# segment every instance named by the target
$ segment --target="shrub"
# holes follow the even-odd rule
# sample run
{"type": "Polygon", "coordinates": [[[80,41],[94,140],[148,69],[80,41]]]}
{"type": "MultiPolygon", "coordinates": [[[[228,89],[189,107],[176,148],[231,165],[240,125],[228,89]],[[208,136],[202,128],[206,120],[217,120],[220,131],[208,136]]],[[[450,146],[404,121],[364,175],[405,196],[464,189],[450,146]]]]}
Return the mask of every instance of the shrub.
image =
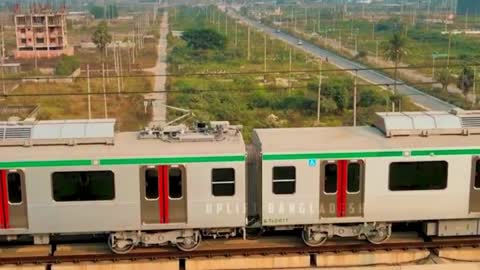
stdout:
{"type": "Polygon", "coordinates": [[[80,67],[80,64],[78,60],[75,56],[72,56],[62,55],[60,59],[57,63],[55,69],[55,73],[56,75],[65,76],[72,74],[74,71],[80,67]]]}
{"type": "Polygon", "coordinates": [[[226,37],[218,32],[212,29],[189,29],[183,33],[182,38],[187,42],[188,46],[194,49],[198,50],[198,49],[202,50],[209,49],[224,49],[226,45],[226,37]]]}

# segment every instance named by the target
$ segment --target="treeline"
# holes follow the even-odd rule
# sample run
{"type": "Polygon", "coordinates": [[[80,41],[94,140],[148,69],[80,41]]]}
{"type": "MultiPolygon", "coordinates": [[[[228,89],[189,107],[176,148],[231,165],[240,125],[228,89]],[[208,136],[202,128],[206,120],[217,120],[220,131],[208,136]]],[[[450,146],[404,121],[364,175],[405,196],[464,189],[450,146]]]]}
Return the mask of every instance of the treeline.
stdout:
{"type": "Polygon", "coordinates": [[[104,7],[105,6],[99,6],[91,4],[88,7],[89,12],[93,15],[95,19],[111,19],[116,18],[119,16],[118,9],[116,4],[109,4],[104,7]]]}

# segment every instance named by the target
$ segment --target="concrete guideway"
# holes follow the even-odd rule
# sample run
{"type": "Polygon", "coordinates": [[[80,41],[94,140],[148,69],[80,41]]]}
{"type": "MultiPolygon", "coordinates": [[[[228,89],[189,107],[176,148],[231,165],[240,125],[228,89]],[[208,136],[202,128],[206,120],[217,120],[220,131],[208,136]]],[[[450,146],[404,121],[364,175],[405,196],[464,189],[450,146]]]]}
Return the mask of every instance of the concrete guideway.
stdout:
{"type": "MultiPolygon", "coordinates": [[[[152,107],[152,119],[149,125],[150,127],[157,126],[163,126],[166,122],[166,109],[167,95],[164,91],[166,90],[166,76],[155,76],[155,79],[153,91],[161,93],[151,93],[144,95],[145,100],[151,101],[152,107]]],[[[160,27],[160,36],[157,47],[157,61],[155,67],[145,70],[155,75],[167,73],[167,38],[169,31],[168,16],[168,12],[164,11],[160,27]]]]}
{"type": "MultiPolygon", "coordinates": [[[[367,69],[368,67],[354,61],[349,60],[330,51],[321,48],[309,42],[302,39],[303,45],[299,46],[297,43],[300,39],[288,34],[282,32],[278,32],[273,28],[265,25],[232,12],[230,10],[229,14],[233,17],[239,19],[252,26],[263,31],[269,35],[285,42],[315,56],[324,59],[328,58],[329,62],[330,63],[342,69],[367,69]]],[[[411,86],[403,84],[397,86],[398,93],[409,97],[414,103],[426,110],[441,111],[448,111],[457,107],[456,106],[425,93],[411,86]]],[[[395,80],[375,70],[361,70],[357,72],[358,77],[373,84],[388,84],[393,86],[395,80]]],[[[397,83],[404,83],[397,79],[397,83]]]]}

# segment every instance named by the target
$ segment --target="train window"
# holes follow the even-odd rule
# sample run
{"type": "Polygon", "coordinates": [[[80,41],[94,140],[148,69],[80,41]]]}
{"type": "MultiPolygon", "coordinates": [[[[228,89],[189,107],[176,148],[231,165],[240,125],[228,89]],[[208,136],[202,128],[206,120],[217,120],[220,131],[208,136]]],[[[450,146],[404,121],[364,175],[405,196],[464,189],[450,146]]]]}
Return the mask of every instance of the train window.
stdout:
{"type": "Polygon", "coordinates": [[[52,174],[52,187],[54,200],[58,202],[81,201],[94,201],[113,200],[115,196],[114,181],[114,175],[112,171],[77,171],[75,172],[56,172],[52,174]]]}
{"type": "Polygon", "coordinates": [[[221,168],[217,169],[212,169],[212,192],[213,196],[233,196],[235,192],[235,170],[232,168],[221,168]]]}
{"type": "Polygon", "coordinates": [[[348,166],[348,171],[347,173],[348,177],[347,182],[348,180],[347,187],[347,191],[351,193],[355,193],[360,191],[360,187],[361,171],[360,163],[349,163],[348,166]]]}
{"type": "Polygon", "coordinates": [[[332,194],[337,192],[337,164],[335,163],[329,163],[325,165],[324,186],[324,192],[328,194],[328,193],[332,194]]]}
{"type": "Polygon", "coordinates": [[[158,184],[158,173],[157,169],[148,169],[146,170],[145,171],[145,195],[146,199],[150,200],[154,200],[158,199],[159,195],[158,184]]]}
{"type": "Polygon", "coordinates": [[[295,167],[291,166],[285,166],[281,167],[273,167],[273,194],[291,194],[295,193],[296,185],[295,187],[296,181],[296,171],[295,167]]]}
{"type": "Polygon", "coordinates": [[[480,159],[478,159],[475,161],[475,165],[474,186],[475,189],[480,189],[480,159]]]}
{"type": "Polygon", "coordinates": [[[389,189],[392,191],[403,191],[426,190],[438,190],[447,188],[448,168],[448,163],[445,161],[424,161],[422,162],[396,162],[390,164],[389,181],[389,189]]]}
{"type": "Polygon", "coordinates": [[[22,194],[21,179],[21,175],[18,173],[14,172],[12,173],[8,173],[7,179],[8,185],[8,199],[10,203],[22,203],[22,194]]]}
{"type": "Polygon", "coordinates": [[[178,199],[182,198],[183,194],[182,189],[182,170],[179,168],[169,168],[169,198],[174,199],[178,199]]]}

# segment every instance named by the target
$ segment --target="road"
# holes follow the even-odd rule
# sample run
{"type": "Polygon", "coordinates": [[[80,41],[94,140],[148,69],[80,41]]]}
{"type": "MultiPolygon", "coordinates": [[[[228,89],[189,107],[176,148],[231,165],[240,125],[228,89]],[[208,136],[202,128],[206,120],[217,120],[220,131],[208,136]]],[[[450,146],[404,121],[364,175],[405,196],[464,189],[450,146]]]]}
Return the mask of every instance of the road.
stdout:
{"type": "MultiPolygon", "coordinates": [[[[302,40],[302,46],[297,45],[298,38],[282,32],[278,32],[273,28],[249,19],[232,12],[229,12],[230,15],[237,18],[254,27],[261,30],[274,37],[298,48],[317,57],[328,58],[329,63],[334,65],[342,69],[365,69],[369,67],[353,61],[352,61],[327,50],[321,48],[309,42],[302,40]]],[[[443,111],[448,111],[457,107],[456,106],[432,96],[429,95],[411,86],[401,84],[403,85],[397,85],[397,93],[407,96],[416,104],[426,110],[443,111]]],[[[386,84],[393,85],[395,80],[377,71],[371,70],[362,70],[357,73],[359,78],[374,84],[386,84]]],[[[397,79],[397,83],[403,83],[403,82],[397,79]]]]}
{"type": "MultiPolygon", "coordinates": [[[[166,76],[155,76],[154,88],[153,91],[161,93],[152,93],[144,95],[145,100],[151,101],[152,107],[152,119],[149,125],[151,127],[160,127],[166,124],[166,110],[167,94],[164,92],[166,88],[166,76]]],[[[168,18],[168,12],[164,12],[160,26],[160,36],[157,48],[157,60],[156,64],[153,68],[145,70],[155,74],[167,74],[167,36],[169,31],[168,18]]]]}

